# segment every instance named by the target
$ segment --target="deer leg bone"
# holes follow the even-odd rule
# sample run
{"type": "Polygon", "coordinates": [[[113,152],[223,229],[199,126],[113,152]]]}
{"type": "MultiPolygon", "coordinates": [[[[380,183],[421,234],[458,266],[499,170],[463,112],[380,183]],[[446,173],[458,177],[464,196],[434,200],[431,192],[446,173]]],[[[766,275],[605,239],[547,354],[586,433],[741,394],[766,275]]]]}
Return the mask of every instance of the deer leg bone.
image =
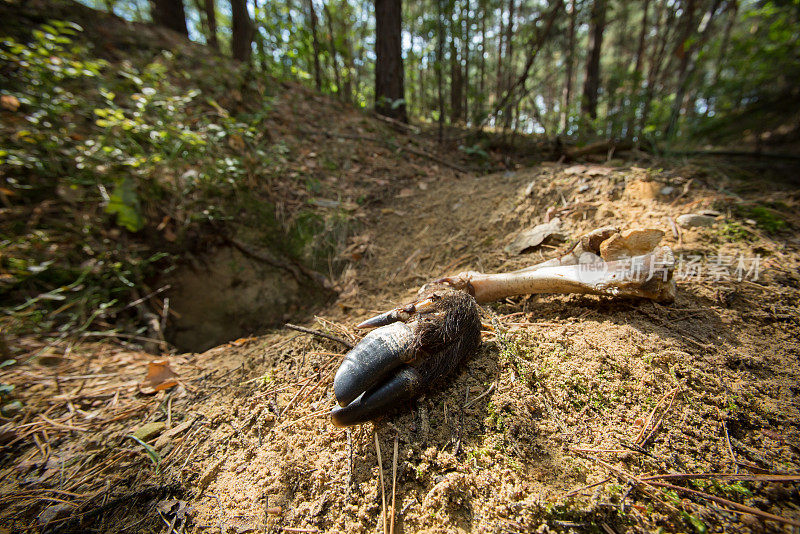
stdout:
{"type": "Polygon", "coordinates": [[[540,265],[510,273],[486,274],[473,271],[462,272],[453,277],[446,277],[436,281],[454,288],[467,291],[474,296],[478,304],[499,300],[507,297],[532,294],[591,294],[630,298],[645,298],[660,302],[671,302],[675,295],[675,283],[673,279],[674,257],[669,247],[663,247],[648,254],[611,262],[578,263],[565,265],[540,265]]]}
{"type": "Polygon", "coordinates": [[[674,257],[669,247],[656,247],[664,233],[657,230],[629,230],[621,233],[615,227],[605,227],[583,236],[566,254],[547,262],[509,273],[487,274],[468,271],[427,284],[420,289],[416,300],[362,322],[357,328],[375,328],[346,355],[334,379],[334,393],[339,404],[331,412],[332,421],[337,427],[359,424],[386,414],[455,370],[461,361],[473,353],[480,344],[480,324],[478,304],[524,294],[594,294],[615,297],[644,298],[662,302],[673,301],[675,294],[674,257]]]}

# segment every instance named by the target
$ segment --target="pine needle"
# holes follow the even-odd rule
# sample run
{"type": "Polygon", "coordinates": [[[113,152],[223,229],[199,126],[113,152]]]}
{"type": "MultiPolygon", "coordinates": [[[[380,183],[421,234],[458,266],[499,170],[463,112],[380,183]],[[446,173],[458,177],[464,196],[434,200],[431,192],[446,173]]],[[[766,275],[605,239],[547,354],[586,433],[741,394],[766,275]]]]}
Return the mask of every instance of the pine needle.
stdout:
{"type": "Polygon", "coordinates": [[[377,432],[375,432],[374,436],[380,476],[381,489],[382,501],[382,510],[383,528],[384,534],[387,534],[386,509],[386,501],[384,479],[382,464],[382,457],[377,432]]]}

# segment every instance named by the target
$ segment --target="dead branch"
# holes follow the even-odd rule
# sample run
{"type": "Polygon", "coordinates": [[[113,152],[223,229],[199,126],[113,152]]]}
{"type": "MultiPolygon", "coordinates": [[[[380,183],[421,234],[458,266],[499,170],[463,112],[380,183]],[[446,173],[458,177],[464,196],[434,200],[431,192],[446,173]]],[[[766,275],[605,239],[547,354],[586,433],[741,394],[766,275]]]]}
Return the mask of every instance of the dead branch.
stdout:
{"type": "Polygon", "coordinates": [[[353,348],[353,345],[349,342],[345,340],[335,336],[319,331],[287,323],[286,322],[285,327],[299,332],[331,340],[339,343],[345,346],[348,350],[353,348]]]}
{"type": "Polygon", "coordinates": [[[590,155],[601,154],[606,154],[612,151],[619,152],[629,150],[633,148],[633,143],[629,141],[621,141],[610,139],[592,143],[583,147],[570,149],[565,152],[566,160],[573,160],[590,155]]]}

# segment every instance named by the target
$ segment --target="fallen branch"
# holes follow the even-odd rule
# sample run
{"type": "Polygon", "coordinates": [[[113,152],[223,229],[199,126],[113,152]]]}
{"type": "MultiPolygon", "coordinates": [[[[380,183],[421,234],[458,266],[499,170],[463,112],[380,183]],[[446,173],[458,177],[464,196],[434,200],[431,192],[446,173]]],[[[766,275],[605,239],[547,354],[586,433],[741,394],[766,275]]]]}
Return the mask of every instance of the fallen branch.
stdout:
{"type": "Polygon", "coordinates": [[[619,152],[629,150],[634,147],[631,141],[619,141],[610,139],[593,143],[592,143],[583,147],[571,149],[565,152],[565,156],[567,160],[574,160],[585,156],[599,154],[607,154],[611,151],[619,152]]]}
{"type": "Polygon", "coordinates": [[[447,161],[431,153],[418,149],[413,148],[408,145],[392,146],[388,144],[385,140],[375,137],[352,134],[345,134],[325,131],[317,132],[309,132],[302,130],[300,131],[307,135],[323,135],[330,138],[336,137],[344,139],[368,141],[378,144],[382,144],[387,146],[391,149],[395,149],[404,150],[408,152],[431,160],[435,162],[465,174],[470,174],[469,170],[456,164],[447,161]]]}
{"type": "Polygon", "coordinates": [[[235,238],[228,238],[227,241],[237,249],[244,254],[258,260],[280,269],[288,271],[298,283],[302,285],[304,281],[303,276],[324,288],[331,289],[332,285],[328,279],[323,275],[302,265],[276,258],[263,250],[254,250],[249,246],[235,238]]]}
{"type": "Polygon", "coordinates": [[[345,346],[348,350],[353,348],[353,345],[349,342],[345,340],[338,337],[315,330],[287,323],[286,322],[285,327],[299,332],[331,340],[339,343],[345,346]]]}

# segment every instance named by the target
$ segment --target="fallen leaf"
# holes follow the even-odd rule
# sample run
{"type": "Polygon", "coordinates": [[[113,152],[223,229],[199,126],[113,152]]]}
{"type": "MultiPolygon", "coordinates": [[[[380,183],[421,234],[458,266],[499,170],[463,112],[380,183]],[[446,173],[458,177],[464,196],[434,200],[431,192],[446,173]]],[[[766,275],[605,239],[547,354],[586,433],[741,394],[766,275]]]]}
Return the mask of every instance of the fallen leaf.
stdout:
{"type": "Polygon", "coordinates": [[[164,422],[151,422],[143,425],[136,429],[132,434],[132,436],[142,441],[148,441],[165,430],[167,424],[164,422]]]}
{"type": "Polygon", "coordinates": [[[146,377],[139,386],[139,390],[145,394],[151,394],[159,391],[168,389],[178,385],[178,375],[170,368],[168,360],[151,361],[148,365],[148,371],[146,377]]]}
{"type": "Polygon", "coordinates": [[[546,240],[552,237],[561,237],[561,222],[559,218],[553,218],[550,222],[538,225],[531,229],[522,232],[514,239],[512,243],[505,247],[506,252],[512,254],[520,254],[528,249],[538,247],[546,240]]]}
{"type": "Polygon", "coordinates": [[[15,96],[11,95],[2,95],[0,98],[0,106],[4,109],[8,111],[15,112],[20,106],[20,102],[15,96]]]}

